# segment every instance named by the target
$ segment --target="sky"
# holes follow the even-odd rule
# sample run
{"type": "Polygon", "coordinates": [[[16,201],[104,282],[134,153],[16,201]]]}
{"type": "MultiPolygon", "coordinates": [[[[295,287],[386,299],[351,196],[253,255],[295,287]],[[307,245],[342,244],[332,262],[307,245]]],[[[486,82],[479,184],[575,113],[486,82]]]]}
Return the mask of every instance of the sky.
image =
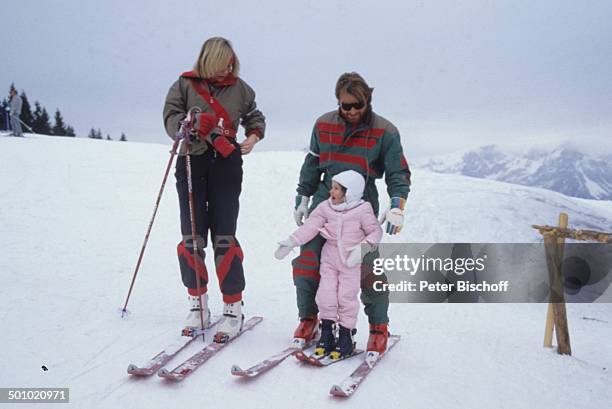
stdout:
{"type": "Polygon", "coordinates": [[[242,64],[241,76],[257,91],[257,103],[267,118],[267,136],[257,149],[277,150],[305,148],[316,117],[337,107],[334,93],[335,81],[342,72],[357,71],[374,87],[373,109],[399,127],[407,157],[444,153],[480,144],[562,137],[579,141],[608,139],[612,126],[612,2],[593,0],[582,2],[561,0],[385,1],[181,1],[44,1],[20,0],[3,5],[3,43],[0,64],[0,95],[7,95],[11,83],[52,112],[58,107],[80,137],[94,127],[116,139],[123,131],[131,141],[171,143],[164,132],[161,113],[167,90],[183,71],[191,69],[203,42],[211,36],[224,36],[232,41],[242,64]]]}

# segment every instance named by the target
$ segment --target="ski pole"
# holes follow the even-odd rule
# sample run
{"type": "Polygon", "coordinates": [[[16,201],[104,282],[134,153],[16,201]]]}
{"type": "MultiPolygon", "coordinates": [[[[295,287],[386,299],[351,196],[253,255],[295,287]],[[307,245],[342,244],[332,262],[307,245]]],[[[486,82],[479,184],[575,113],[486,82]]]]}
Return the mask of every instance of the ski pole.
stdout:
{"type": "Polygon", "coordinates": [[[204,327],[202,301],[200,281],[199,266],[198,260],[199,250],[197,243],[197,239],[194,210],[193,187],[190,153],[190,144],[187,139],[185,143],[186,149],[186,168],[188,188],[188,196],[190,220],[194,255],[194,271],[200,311],[200,320],[202,336],[202,340],[205,341],[204,336],[204,327]]]}
{"type": "Polygon", "coordinates": [[[124,306],[121,313],[121,317],[123,318],[127,312],[127,307],[135,281],[144,253],[154,221],[159,205],[169,172],[171,166],[175,155],[176,155],[177,147],[179,143],[179,139],[176,139],[170,152],[170,158],[166,167],[161,185],[154,208],[153,214],[149,223],[135,269],[124,306]]]}
{"type": "Polygon", "coordinates": [[[19,122],[25,126],[28,130],[30,130],[31,133],[36,134],[33,129],[24,122],[18,117],[19,122]]]}
{"type": "Polygon", "coordinates": [[[185,120],[180,122],[180,127],[177,133],[175,134],[174,143],[170,152],[171,154],[165,170],[161,186],[155,204],[153,214],[150,221],[138,259],[126,299],[124,306],[121,311],[121,316],[123,319],[128,312],[127,307],[140,266],[153,224],[165,186],[171,165],[177,152],[177,148],[181,140],[188,140],[189,138],[193,112],[196,110],[199,111],[199,108],[195,107],[190,109],[185,120]]]}

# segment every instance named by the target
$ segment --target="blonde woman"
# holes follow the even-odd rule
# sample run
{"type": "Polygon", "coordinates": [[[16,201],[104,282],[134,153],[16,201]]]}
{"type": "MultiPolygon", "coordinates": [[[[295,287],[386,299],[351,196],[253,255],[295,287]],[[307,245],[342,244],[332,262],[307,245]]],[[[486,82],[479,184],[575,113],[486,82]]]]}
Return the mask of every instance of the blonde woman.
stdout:
{"type": "Polygon", "coordinates": [[[183,73],[171,87],[166,98],[163,115],[166,132],[173,139],[189,110],[196,106],[201,112],[194,115],[191,125],[197,135],[189,146],[191,166],[196,240],[193,244],[190,217],[186,168],[186,145],[182,144],[176,166],[176,185],[179,198],[182,239],[177,248],[182,281],[187,290],[190,310],[185,326],[193,328],[201,326],[201,319],[205,325],[210,318],[207,293],[208,274],[203,260],[210,232],[216,271],[223,299],[223,316],[214,339],[218,342],[226,342],[240,332],[244,318],[242,312],[242,292],[246,286],[242,264],[243,253],[236,237],[236,229],[243,172],[242,167],[242,155],[249,154],[257,142],[263,138],[265,130],[265,116],[257,109],[254,90],[239,76],[240,62],[230,42],[220,36],[205,40],[193,69],[183,73]],[[237,131],[240,124],[245,128],[246,140],[237,143],[237,131]],[[197,262],[201,292],[197,291],[195,267],[197,262]]]}

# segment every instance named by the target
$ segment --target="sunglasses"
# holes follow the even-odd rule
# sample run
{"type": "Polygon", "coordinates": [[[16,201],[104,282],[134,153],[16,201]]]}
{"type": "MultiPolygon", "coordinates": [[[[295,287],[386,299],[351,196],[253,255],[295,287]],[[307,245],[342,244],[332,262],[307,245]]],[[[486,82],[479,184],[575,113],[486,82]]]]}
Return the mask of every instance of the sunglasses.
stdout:
{"type": "Polygon", "coordinates": [[[365,104],[362,100],[361,102],[351,103],[341,103],[340,105],[342,110],[347,112],[354,108],[357,110],[360,110],[364,108],[365,104]]]}

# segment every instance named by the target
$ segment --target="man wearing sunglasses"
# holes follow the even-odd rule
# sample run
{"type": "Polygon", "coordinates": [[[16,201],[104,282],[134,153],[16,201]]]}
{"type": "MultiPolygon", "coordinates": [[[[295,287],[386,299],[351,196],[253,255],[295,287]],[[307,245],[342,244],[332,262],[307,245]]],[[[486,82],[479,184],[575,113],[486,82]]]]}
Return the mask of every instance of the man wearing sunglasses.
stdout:
{"type": "MultiPolygon", "coordinates": [[[[377,216],[379,212],[378,193],[374,180],[384,176],[391,204],[380,218],[382,224],[386,222],[385,230],[389,235],[397,234],[402,229],[404,205],[410,189],[410,171],[402,149],[399,132],[392,123],[373,112],[371,102],[373,90],[358,73],[342,73],[336,84],[335,94],[338,101],[338,109],[323,115],[316,121],[311,137],[310,148],[302,166],[299,179],[294,216],[298,226],[322,202],[328,199],[333,175],[348,170],[354,170],[362,174],[366,182],[363,199],[370,202],[377,216]]],[[[316,337],[318,329],[318,311],[315,299],[320,277],[319,272],[320,255],[325,239],[320,235],[300,248],[300,255],[292,261],[294,282],[296,289],[300,323],[294,334],[294,345],[304,344],[316,337]]],[[[388,334],[388,293],[375,292],[372,286],[375,279],[381,281],[381,276],[374,276],[372,272],[373,260],[378,257],[378,252],[374,251],[364,256],[362,267],[361,297],[370,326],[367,350],[375,354],[383,353],[386,349],[388,334]]]]}

